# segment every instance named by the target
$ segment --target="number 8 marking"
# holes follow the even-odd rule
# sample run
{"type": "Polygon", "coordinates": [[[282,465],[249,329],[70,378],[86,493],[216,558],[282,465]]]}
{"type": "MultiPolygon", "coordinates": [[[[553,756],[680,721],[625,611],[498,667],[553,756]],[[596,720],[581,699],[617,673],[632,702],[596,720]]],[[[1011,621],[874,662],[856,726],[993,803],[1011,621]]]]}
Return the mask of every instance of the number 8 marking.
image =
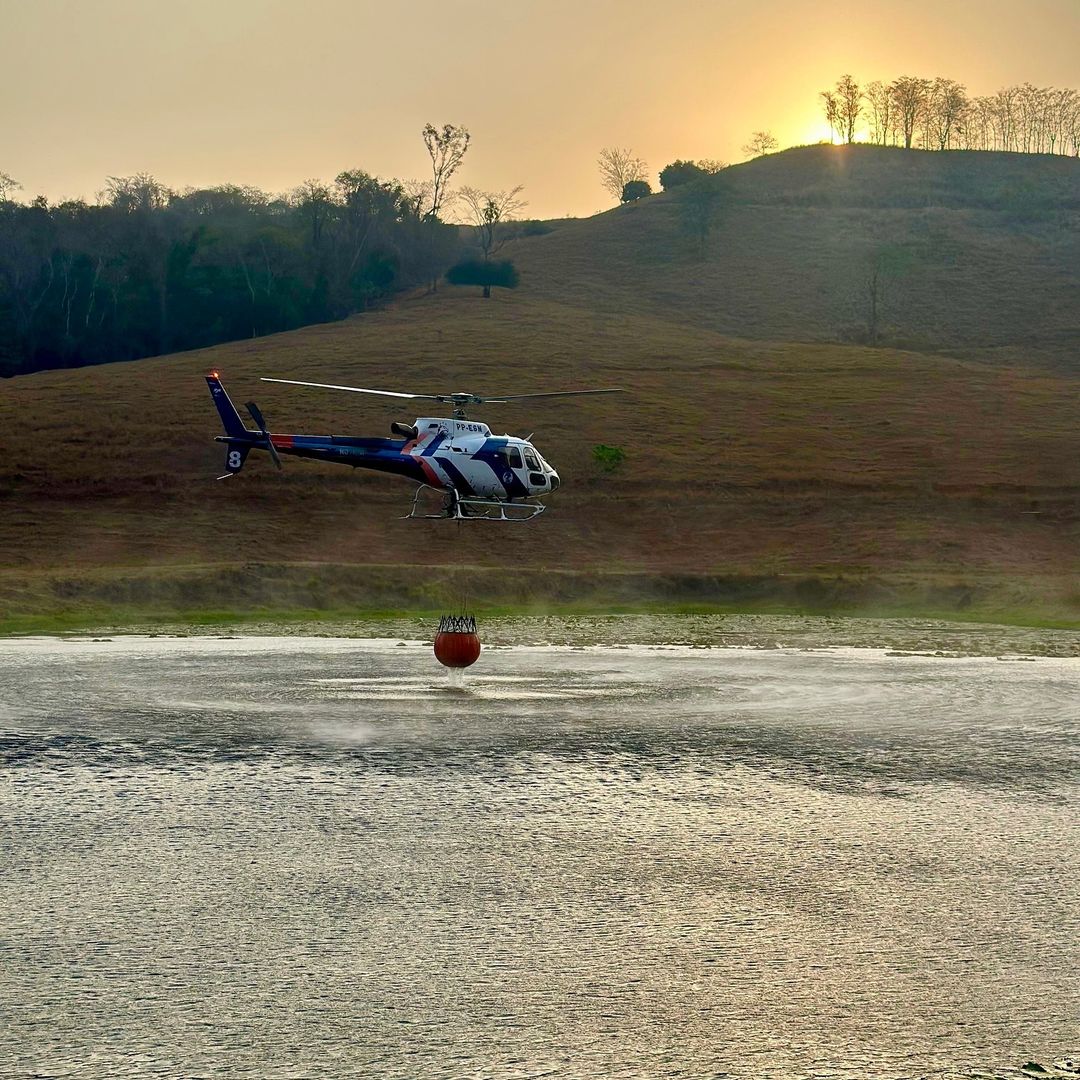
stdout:
{"type": "Polygon", "coordinates": [[[234,450],[229,452],[228,457],[228,468],[239,470],[242,466],[242,456],[239,450],[234,450]]]}

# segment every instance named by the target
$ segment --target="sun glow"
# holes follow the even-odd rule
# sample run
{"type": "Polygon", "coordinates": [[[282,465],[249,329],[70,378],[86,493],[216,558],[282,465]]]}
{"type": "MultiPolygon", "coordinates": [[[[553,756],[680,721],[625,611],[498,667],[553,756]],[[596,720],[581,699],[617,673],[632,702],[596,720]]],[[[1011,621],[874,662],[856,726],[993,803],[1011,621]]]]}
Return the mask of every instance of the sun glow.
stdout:
{"type": "Polygon", "coordinates": [[[811,124],[802,129],[800,139],[802,145],[810,145],[822,143],[837,145],[840,141],[835,133],[823,119],[811,124]]]}

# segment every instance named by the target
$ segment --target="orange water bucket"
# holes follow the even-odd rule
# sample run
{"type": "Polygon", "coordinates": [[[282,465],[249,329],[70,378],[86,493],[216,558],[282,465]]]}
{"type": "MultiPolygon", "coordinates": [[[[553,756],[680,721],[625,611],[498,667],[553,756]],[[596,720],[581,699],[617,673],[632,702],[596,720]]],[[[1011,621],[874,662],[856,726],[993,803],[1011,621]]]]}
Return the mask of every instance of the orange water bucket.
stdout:
{"type": "Polygon", "coordinates": [[[450,668],[466,668],[475,663],[481,652],[481,643],[476,627],[476,622],[474,616],[458,616],[449,615],[441,617],[434,643],[434,652],[437,659],[443,666],[450,668]]]}

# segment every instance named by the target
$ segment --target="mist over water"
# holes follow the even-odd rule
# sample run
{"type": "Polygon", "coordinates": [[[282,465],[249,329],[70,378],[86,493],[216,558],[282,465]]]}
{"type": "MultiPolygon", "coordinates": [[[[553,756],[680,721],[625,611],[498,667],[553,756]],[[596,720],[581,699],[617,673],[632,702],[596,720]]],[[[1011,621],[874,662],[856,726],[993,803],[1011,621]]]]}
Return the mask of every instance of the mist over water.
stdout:
{"type": "Polygon", "coordinates": [[[390,641],[272,638],[0,642],[0,1076],[763,1076],[834,1077],[1015,1076],[1028,1061],[1060,1073],[1080,1054],[1080,817],[1080,659],[889,655],[884,649],[745,649],[541,647],[490,648],[454,689],[425,644],[390,641]]]}

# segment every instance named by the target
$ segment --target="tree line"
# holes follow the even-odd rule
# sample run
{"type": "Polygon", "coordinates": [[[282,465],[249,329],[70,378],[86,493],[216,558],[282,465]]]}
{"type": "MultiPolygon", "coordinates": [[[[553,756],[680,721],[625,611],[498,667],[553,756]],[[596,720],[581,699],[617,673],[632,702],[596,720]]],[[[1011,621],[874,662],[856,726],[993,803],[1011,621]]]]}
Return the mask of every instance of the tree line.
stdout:
{"type": "Polygon", "coordinates": [[[452,125],[437,129],[428,124],[422,135],[433,165],[431,181],[382,180],[359,169],[341,172],[331,184],[310,179],[285,195],[272,195],[252,187],[227,185],[176,192],[148,174],[110,178],[95,204],[76,199],[51,205],[42,196],[21,204],[10,198],[18,184],[0,172],[0,376],[128,359],[201,347],[335,319],[372,307],[399,290],[425,283],[434,285],[460,253],[459,230],[441,217],[450,199],[449,183],[468,149],[468,131],[452,125]]]}
{"type": "Polygon", "coordinates": [[[864,123],[870,143],[936,150],[965,149],[1080,156],[1080,93],[1073,89],[1041,88],[1029,84],[1004,88],[989,96],[970,95],[964,85],[952,79],[902,76],[890,82],[874,81],[862,87],[849,75],[842,76],[833,88],[819,94],[826,120],[834,137],[851,144],[864,123]]]}
{"type": "MultiPolygon", "coordinates": [[[[970,95],[965,85],[951,79],[901,76],[888,83],[876,80],[862,86],[845,73],[832,89],[821,91],[819,99],[833,139],[852,144],[864,133],[870,143],[935,150],[960,149],[1080,156],[1080,92],[1074,89],[1040,88],[1029,83],[1004,88],[989,96],[970,95]]],[[[602,149],[597,163],[603,187],[617,200],[629,203],[652,193],[646,162],[628,148],[612,147],[602,149]]],[[[699,162],[676,160],[658,174],[664,191],[718,172],[727,164],[712,160],[699,162]]],[[[755,131],[741,151],[751,158],[775,152],[779,144],[770,131],[755,131]]]]}

